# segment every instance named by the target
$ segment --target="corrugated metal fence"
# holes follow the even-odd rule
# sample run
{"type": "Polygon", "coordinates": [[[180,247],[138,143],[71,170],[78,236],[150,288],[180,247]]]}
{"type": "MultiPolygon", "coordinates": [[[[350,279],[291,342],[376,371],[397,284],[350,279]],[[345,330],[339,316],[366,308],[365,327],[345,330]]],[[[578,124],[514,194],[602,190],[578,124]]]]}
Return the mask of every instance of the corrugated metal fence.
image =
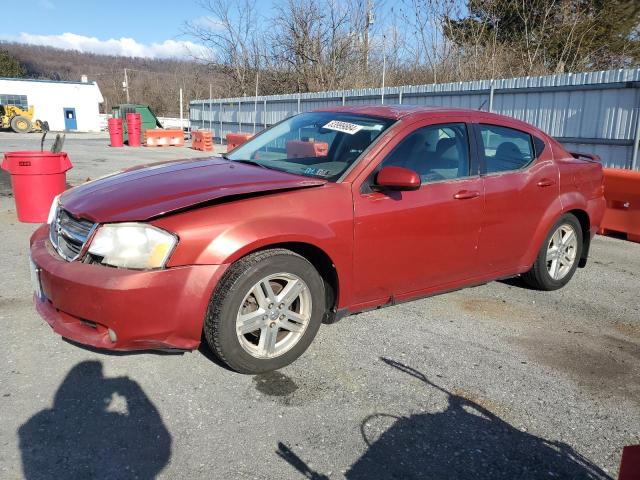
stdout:
{"type": "Polygon", "coordinates": [[[555,137],[570,149],[600,155],[605,166],[640,169],[638,146],[640,139],[640,68],[607,71],[440,84],[348,90],[300,94],[197,100],[190,103],[191,128],[210,129],[218,141],[230,132],[256,132],[294,114],[319,108],[341,105],[394,104],[458,107],[481,109],[514,117],[535,125],[555,137]]]}

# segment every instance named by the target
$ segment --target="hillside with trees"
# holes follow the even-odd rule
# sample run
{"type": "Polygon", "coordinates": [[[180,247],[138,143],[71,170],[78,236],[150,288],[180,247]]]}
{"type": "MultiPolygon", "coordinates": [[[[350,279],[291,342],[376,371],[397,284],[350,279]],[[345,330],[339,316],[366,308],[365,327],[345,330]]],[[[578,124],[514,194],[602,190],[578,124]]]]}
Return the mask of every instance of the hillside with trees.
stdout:
{"type": "MultiPolygon", "coordinates": [[[[80,81],[82,75],[86,75],[89,81],[97,81],[105,100],[101,110],[109,113],[112,106],[126,102],[126,93],[123,88],[124,70],[127,69],[130,102],[149,104],[158,116],[177,116],[179,111],[179,89],[183,87],[183,91],[186,113],[189,100],[208,97],[210,81],[217,86],[222,84],[223,80],[221,76],[215,73],[215,68],[205,63],[191,60],[155,59],[100,55],[40,46],[11,43],[0,43],[0,77],[20,77],[57,80],[80,81]]],[[[213,93],[221,94],[221,90],[213,93]]]]}

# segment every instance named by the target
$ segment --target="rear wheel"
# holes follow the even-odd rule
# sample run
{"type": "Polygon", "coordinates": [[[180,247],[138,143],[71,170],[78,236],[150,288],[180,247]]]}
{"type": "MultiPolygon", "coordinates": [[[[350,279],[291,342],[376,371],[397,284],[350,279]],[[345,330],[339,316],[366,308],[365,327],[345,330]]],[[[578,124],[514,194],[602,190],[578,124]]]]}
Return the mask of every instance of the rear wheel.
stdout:
{"type": "Polygon", "coordinates": [[[582,228],[576,217],[571,214],[564,214],[552,228],[545,240],[531,269],[521,276],[526,283],[534,288],[542,290],[556,290],[567,284],[574,274],[581,256],[583,243],[582,228]]]}
{"type": "Polygon", "coordinates": [[[313,265],[304,258],[286,249],[272,249],[252,254],[233,264],[220,282],[210,302],[203,330],[208,343],[216,355],[231,368],[242,373],[259,373],[280,368],[291,363],[305,351],[317,333],[325,310],[324,283],[313,265]]]}
{"type": "Polygon", "coordinates": [[[17,133],[29,133],[32,129],[32,123],[27,117],[21,116],[16,116],[11,119],[10,125],[13,131],[17,133]]]}

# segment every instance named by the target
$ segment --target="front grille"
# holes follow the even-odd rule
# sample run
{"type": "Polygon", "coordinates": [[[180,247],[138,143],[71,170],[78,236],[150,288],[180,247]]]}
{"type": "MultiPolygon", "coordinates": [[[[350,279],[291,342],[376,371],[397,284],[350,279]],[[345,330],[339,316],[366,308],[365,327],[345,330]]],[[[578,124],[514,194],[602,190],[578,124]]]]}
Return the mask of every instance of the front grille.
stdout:
{"type": "Polygon", "coordinates": [[[50,239],[57,252],[65,259],[69,261],[76,260],[80,255],[89,237],[97,224],[87,220],[73,217],[70,213],[58,206],[55,217],[50,226],[50,239]]]}

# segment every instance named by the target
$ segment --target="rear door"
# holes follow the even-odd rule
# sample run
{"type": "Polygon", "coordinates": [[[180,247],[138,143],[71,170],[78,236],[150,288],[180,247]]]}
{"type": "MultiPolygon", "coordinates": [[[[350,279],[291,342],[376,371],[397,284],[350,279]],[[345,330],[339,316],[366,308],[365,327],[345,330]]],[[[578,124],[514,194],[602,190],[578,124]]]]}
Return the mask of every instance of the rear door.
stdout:
{"type": "Polygon", "coordinates": [[[392,297],[403,299],[472,277],[478,272],[477,248],[483,209],[482,181],[478,173],[474,149],[470,148],[468,127],[461,118],[441,123],[424,121],[407,127],[398,135],[401,139],[381,152],[376,169],[362,186],[354,182],[354,213],[355,217],[354,248],[355,304],[362,305],[384,303],[392,297]],[[373,191],[367,188],[379,169],[388,165],[402,166],[416,171],[420,176],[423,185],[416,191],[373,191]]]}
{"type": "Polygon", "coordinates": [[[475,125],[485,198],[485,208],[479,243],[480,263],[484,265],[487,274],[498,273],[512,274],[522,267],[523,258],[539,225],[547,211],[558,198],[559,192],[558,169],[553,159],[550,147],[542,140],[525,131],[494,123],[480,123],[475,125]]]}

